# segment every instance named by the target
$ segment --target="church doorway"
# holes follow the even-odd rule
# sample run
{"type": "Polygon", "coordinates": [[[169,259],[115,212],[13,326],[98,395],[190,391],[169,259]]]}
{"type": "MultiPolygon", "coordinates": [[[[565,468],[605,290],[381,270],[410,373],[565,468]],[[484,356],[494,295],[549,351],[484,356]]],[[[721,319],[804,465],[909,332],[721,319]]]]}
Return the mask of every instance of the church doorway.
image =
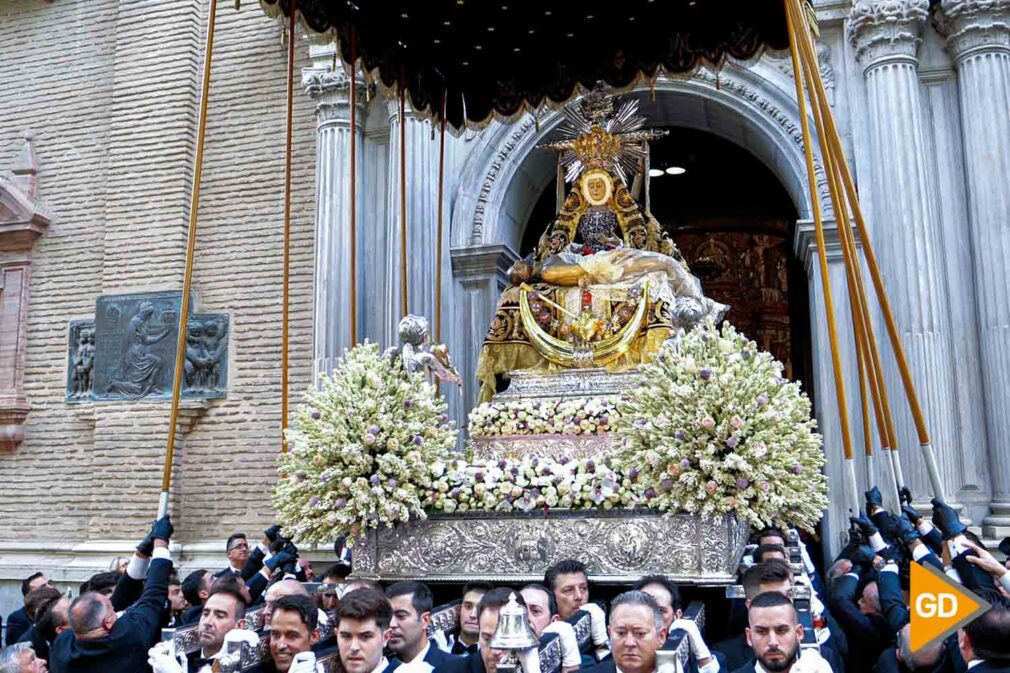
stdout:
{"type": "MultiPolygon", "coordinates": [[[[669,136],[652,144],[650,209],[679,247],[694,274],[700,278],[706,295],[732,307],[726,319],[785,365],[785,377],[801,382],[805,391],[813,397],[808,281],[803,267],[793,251],[794,230],[798,215],[795,205],[776,175],[749,151],[708,131],[668,126],[669,136]]],[[[530,215],[522,237],[520,256],[530,253],[556,212],[555,186],[552,181],[540,195],[530,215]]]]}

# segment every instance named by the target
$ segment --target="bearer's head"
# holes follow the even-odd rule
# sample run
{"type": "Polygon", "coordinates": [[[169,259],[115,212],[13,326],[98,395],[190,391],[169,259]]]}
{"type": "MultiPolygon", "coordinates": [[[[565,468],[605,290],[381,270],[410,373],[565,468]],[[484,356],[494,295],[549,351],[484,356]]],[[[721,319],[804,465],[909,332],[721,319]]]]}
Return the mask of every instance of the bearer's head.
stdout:
{"type": "Polygon", "coordinates": [[[521,594],[507,588],[496,588],[485,594],[480,601],[477,607],[477,616],[479,627],[479,650],[485,669],[486,673],[496,673],[498,663],[509,653],[504,650],[492,649],[490,644],[498,625],[499,614],[502,608],[508,604],[510,597],[514,595],[518,605],[525,608],[526,604],[521,594]]]}
{"type": "Polygon", "coordinates": [[[746,630],[746,638],[753,651],[755,657],[768,673],[781,673],[790,671],[799,655],[799,648],[804,632],[803,626],[799,624],[797,612],[790,599],[784,594],[778,591],[768,591],[748,600],[748,626],[746,630]]]}
{"type": "Polygon", "coordinates": [[[611,602],[609,633],[614,662],[621,673],[652,673],[656,667],[656,653],[662,646],[667,636],[667,629],[663,623],[663,616],[659,605],[651,595],[643,591],[632,590],[619,595],[611,602]]]}
{"type": "Polygon", "coordinates": [[[335,630],[341,662],[346,673],[369,673],[379,665],[383,657],[383,649],[389,640],[392,609],[390,602],[383,593],[367,588],[362,588],[344,595],[335,612],[335,630]]]}
{"type": "Polygon", "coordinates": [[[227,585],[216,586],[204,604],[199,621],[198,632],[199,642],[205,657],[211,657],[221,649],[226,634],[234,628],[243,628],[246,609],[246,603],[242,595],[232,587],[227,585]]]}
{"type": "Polygon", "coordinates": [[[284,673],[290,669],[296,655],[303,652],[309,652],[320,636],[318,625],[318,609],[315,603],[309,596],[302,594],[280,596],[274,603],[270,631],[270,652],[277,670],[284,673]]]}

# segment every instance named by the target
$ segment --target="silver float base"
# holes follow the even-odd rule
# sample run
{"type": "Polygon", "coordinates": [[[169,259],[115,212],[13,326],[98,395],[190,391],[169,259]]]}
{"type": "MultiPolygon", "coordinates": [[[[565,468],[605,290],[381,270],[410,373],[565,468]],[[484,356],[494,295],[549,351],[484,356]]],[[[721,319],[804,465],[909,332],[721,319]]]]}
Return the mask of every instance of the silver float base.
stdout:
{"type": "Polygon", "coordinates": [[[354,576],[389,581],[412,579],[428,582],[461,582],[471,580],[513,583],[542,581],[545,570],[558,560],[572,557],[587,564],[592,582],[627,584],[647,574],[664,574],[679,583],[698,585],[727,585],[735,582],[737,568],[748,536],[749,528],[731,516],[706,520],[686,513],[667,517],[650,511],[613,510],[598,512],[553,509],[547,517],[539,510],[529,513],[475,513],[439,514],[401,527],[372,530],[354,546],[354,576]]]}

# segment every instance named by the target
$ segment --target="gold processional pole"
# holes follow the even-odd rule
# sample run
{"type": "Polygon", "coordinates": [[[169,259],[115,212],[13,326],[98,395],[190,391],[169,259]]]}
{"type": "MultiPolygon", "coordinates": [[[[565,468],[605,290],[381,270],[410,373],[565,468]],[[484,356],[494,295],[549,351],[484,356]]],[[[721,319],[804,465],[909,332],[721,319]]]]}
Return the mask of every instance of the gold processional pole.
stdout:
{"type": "MultiPolygon", "coordinates": [[[[446,93],[443,91],[441,106],[439,138],[438,189],[437,202],[436,235],[436,269],[434,294],[435,306],[434,327],[435,343],[441,343],[441,310],[442,300],[441,296],[442,282],[443,240],[443,205],[445,138],[446,124],[446,93]]],[[[440,379],[435,377],[435,384],[436,394],[440,396],[440,379]]]]}
{"type": "Polygon", "coordinates": [[[401,71],[399,93],[400,151],[400,175],[401,225],[400,229],[401,239],[401,276],[400,280],[401,300],[401,311],[403,316],[408,315],[407,282],[408,273],[407,246],[407,219],[406,176],[406,138],[405,97],[405,80],[401,71]]]}
{"type": "Polygon", "coordinates": [[[853,513],[859,512],[860,500],[856,481],[844,383],[827,259],[824,233],[816,182],[809,126],[806,111],[802,84],[800,80],[800,68],[792,16],[787,6],[787,21],[789,25],[791,54],[804,143],[805,156],[811,205],[814,222],[818,256],[827,323],[843,448],[849,485],[850,508],[853,513]]]}
{"type": "Polygon", "coordinates": [[[292,0],[289,8],[287,80],[286,99],[286,126],[283,243],[282,306],[282,324],[281,367],[282,371],[281,392],[281,453],[287,453],[286,431],[288,423],[289,394],[288,390],[289,368],[289,301],[290,259],[291,197],[292,175],[293,106],[295,22],[296,18],[296,0],[292,0]]]}
{"type": "Polygon", "coordinates": [[[176,352],[168,433],[163,471],[163,478],[158,510],[158,518],[165,516],[168,510],[181,391],[189,313],[189,302],[192,283],[203,159],[215,25],[216,21],[216,0],[211,0],[209,7],[197,137],[188,225],[187,244],[179,323],[176,344],[176,352]]]}
{"type": "MultiPolygon", "coordinates": [[[[838,131],[829,107],[823,85],[818,77],[811,77],[810,68],[816,68],[816,56],[809,31],[801,31],[792,25],[792,38],[797,41],[808,71],[807,75],[816,119],[820,118],[824,131],[819,130],[819,138],[829,177],[829,187],[834,186],[841,192],[841,183],[862,239],[867,264],[881,308],[910,409],[914,420],[935,497],[945,500],[944,492],[922,411],[900,339],[866,227],[850,171],[845,160],[838,131]]],[[[900,486],[904,482],[898,459],[895,433],[885,389],[876,341],[871,338],[869,342],[870,352],[879,382],[878,387],[884,412],[883,417],[889,438],[891,463],[896,483],[900,486]]],[[[839,228],[844,251],[855,252],[854,236],[847,216],[839,219],[839,228]]],[[[868,319],[868,313],[861,275],[856,273],[858,291],[861,298],[863,315],[868,319]]],[[[786,0],[792,18],[800,16],[796,0],[786,0]]],[[[857,272],[859,267],[855,264],[850,266],[857,272]]],[[[872,329],[867,325],[867,333],[872,335],[872,329]]]]}
{"type": "MultiPolygon", "coordinates": [[[[350,344],[353,348],[357,343],[357,233],[356,188],[357,177],[356,172],[356,138],[357,134],[356,111],[356,65],[357,57],[355,29],[353,25],[349,28],[350,54],[350,81],[349,86],[350,108],[350,170],[349,174],[350,188],[350,278],[350,344]]],[[[335,49],[339,50],[339,46],[335,43],[335,49]]]]}

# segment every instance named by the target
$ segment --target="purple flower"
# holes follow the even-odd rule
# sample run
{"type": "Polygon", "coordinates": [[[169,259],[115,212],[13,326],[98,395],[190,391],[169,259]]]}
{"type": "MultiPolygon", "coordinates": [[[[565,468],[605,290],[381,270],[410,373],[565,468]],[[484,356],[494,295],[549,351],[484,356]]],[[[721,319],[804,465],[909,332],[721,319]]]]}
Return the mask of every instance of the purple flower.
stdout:
{"type": "Polygon", "coordinates": [[[665,478],[661,480],[660,485],[661,489],[665,492],[669,492],[673,486],[673,482],[670,478],[665,478]]]}
{"type": "Polygon", "coordinates": [[[475,480],[479,482],[485,481],[484,480],[484,475],[483,471],[479,470],[475,473],[475,480]]]}
{"type": "Polygon", "coordinates": [[[539,458],[535,456],[531,458],[531,465],[535,467],[539,464],[539,458]]]}
{"type": "Polygon", "coordinates": [[[654,489],[650,487],[644,492],[644,495],[646,499],[651,499],[655,498],[656,494],[656,493],[654,489]]]}
{"type": "Polygon", "coordinates": [[[674,434],[675,439],[679,440],[683,440],[685,436],[684,432],[682,430],[678,429],[674,434]]]}
{"type": "Polygon", "coordinates": [[[640,429],[646,427],[647,422],[643,419],[639,418],[635,420],[633,424],[635,428],[639,428],[640,429]]]}
{"type": "Polygon", "coordinates": [[[443,424],[448,423],[450,419],[449,415],[445,413],[444,413],[440,415],[440,422],[443,424]]]}
{"type": "Polygon", "coordinates": [[[767,405],[768,401],[768,396],[763,393],[757,397],[757,404],[761,407],[767,405]]]}
{"type": "Polygon", "coordinates": [[[664,362],[666,361],[666,357],[665,353],[661,352],[660,352],[657,358],[659,362],[664,362]]]}
{"type": "Polygon", "coordinates": [[[413,401],[409,399],[405,400],[404,399],[403,405],[406,410],[410,410],[413,406],[413,401]]]}
{"type": "Polygon", "coordinates": [[[321,418],[321,414],[319,411],[313,410],[310,415],[313,420],[318,420],[321,418]]]}
{"type": "Polygon", "coordinates": [[[329,479],[330,479],[329,475],[323,474],[320,478],[321,482],[324,484],[328,483],[329,479]]]}
{"type": "Polygon", "coordinates": [[[519,468],[517,466],[513,466],[510,471],[510,474],[514,477],[518,476],[520,472],[519,468]]]}
{"type": "Polygon", "coordinates": [[[451,490],[449,494],[453,499],[458,498],[461,492],[460,488],[456,487],[451,490]]]}
{"type": "Polygon", "coordinates": [[[707,329],[703,331],[701,335],[701,339],[703,342],[707,342],[709,338],[708,336],[707,329]]]}
{"type": "Polygon", "coordinates": [[[368,433],[374,435],[378,435],[380,431],[380,428],[376,425],[372,424],[374,425],[369,426],[369,427],[367,431],[368,433]]]}
{"type": "Polygon", "coordinates": [[[636,479],[640,472],[638,468],[637,467],[633,467],[629,470],[628,475],[630,479],[636,479]]]}
{"type": "Polygon", "coordinates": [[[735,485],[739,490],[743,490],[749,487],[749,480],[742,476],[736,479],[735,485]]]}
{"type": "Polygon", "coordinates": [[[497,465],[499,469],[503,470],[506,469],[507,465],[508,465],[506,460],[502,459],[503,460],[499,460],[497,465]]]}
{"type": "Polygon", "coordinates": [[[319,503],[319,498],[316,496],[312,496],[312,498],[310,498],[309,505],[312,507],[316,507],[319,503]]]}
{"type": "Polygon", "coordinates": [[[792,471],[794,475],[800,475],[802,471],[802,469],[801,465],[797,464],[793,466],[792,471]]]}
{"type": "Polygon", "coordinates": [[[602,415],[599,420],[600,424],[605,425],[609,424],[609,417],[606,415],[602,415]]]}
{"type": "Polygon", "coordinates": [[[735,449],[739,443],[739,438],[734,434],[727,439],[726,443],[727,447],[731,449],[735,449]]]}
{"type": "Polygon", "coordinates": [[[334,503],[334,508],[337,510],[341,510],[345,508],[346,504],[346,500],[343,498],[338,498],[334,503]]]}
{"type": "Polygon", "coordinates": [[[594,472],[596,467],[595,462],[591,459],[586,462],[585,469],[589,472],[594,472]]]}
{"type": "Polygon", "coordinates": [[[702,368],[699,373],[700,378],[706,381],[710,379],[712,374],[711,370],[708,368],[702,368]]]}
{"type": "Polygon", "coordinates": [[[751,353],[748,349],[744,349],[743,351],[742,349],[741,355],[744,360],[747,360],[751,358],[751,353]]]}
{"type": "Polygon", "coordinates": [[[685,469],[689,468],[691,464],[689,460],[685,458],[680,461],[680,463],[681,467],[685,469]]]}
{"type": "Polygon", "coordinates": [[[397,488],[398,483],[396,479],[391,478],[387,482],[387,484],[388,488],[392,490],[397,488]]]}
{"type": "Polygon", "coordinates": [[[370,478],[370,483],[372,486],[376,486],[380,484],[380,479],[378,475],[377,474],[373,474],[370,478]]]}
{"type": "Polygon", "coordinates": [[[424,443],[423,437],[419,435],[415,435],[413,438],[413,444],[416,446],[420,446],[424,443]]]}

